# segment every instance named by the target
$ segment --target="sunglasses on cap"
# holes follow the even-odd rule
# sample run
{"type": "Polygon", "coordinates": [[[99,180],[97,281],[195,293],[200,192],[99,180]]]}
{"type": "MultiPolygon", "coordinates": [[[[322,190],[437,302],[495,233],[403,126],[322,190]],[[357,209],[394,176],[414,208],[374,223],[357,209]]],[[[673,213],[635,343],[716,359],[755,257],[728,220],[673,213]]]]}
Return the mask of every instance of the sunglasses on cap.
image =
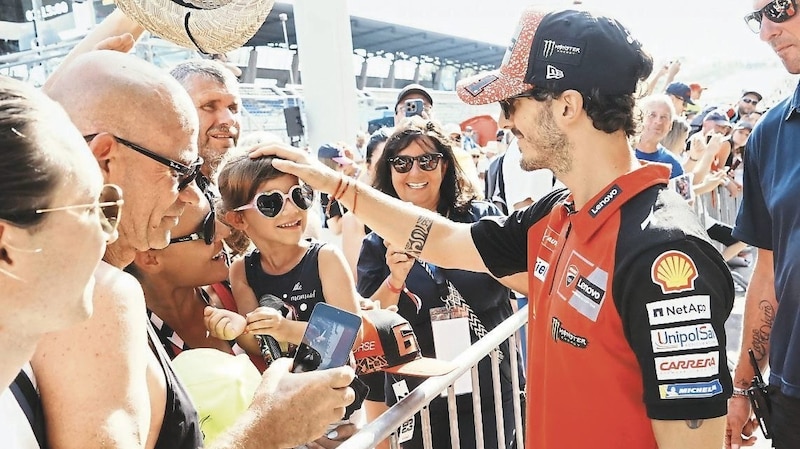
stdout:
{"type": "Polygon", "coordinates": [[[171,239],[168,244],[171,244],[199,240],[203,240],[207,246],[213,243],[216,231],[216,219],[215,212],[212,210],[206,215],[197,231],[188,235],[171,239]]]}
{"type": "MultiPolygon", "coordinates": [[[[203,163],[202,157],[199,157],[188,166],[160,155],[148,149],[117,136],[111,136],[119,143],[171,169],[177,174],[178,186],[178,191],[182,190],[195,180],[203,163]]],[[[97,133],[84,136],[84,138],[88,143],[98,135],[97,133]]]]}
{"type": "Polygon", "coordinates": [[[401,155],[389,158],[387,160],[391,165],[394,170],[398,173],[408,173],[412,168],[415,161],[418,163],[420,169],[424,171],[434,171],[438,166],[439,162],[444,156],[440,153],[427,153],[422,155],[413,157],[411,156],[401,155]]]}
{"type": "Polygon", "coordinates": [[[276,190],[256,194],[250,203],[234,209],[234,211],[243,211],[249,209],[256,209],[264,216],[268,218],[275,218],[282,210],[287,199],[292,201],[295,206],[302,210],[308,210],[313,201],[313,194],[310,188],[299,185],[295,185],[286,193],[276,190]]]}
{"type": "Polygon", "coordinates": [[[105,234],[112,235],[116,230],[119,222],[121,211],[121,207],[124,203],[122,196],[122,191],[119,186],[112,184],[105,184],[102,188],[99,196],[97,202],[92,203],[72,205],[49,208],[38,209],[33,212],[36,214],[42,214],[51,212],[75,209],[81,209],[92,208],[99,209],[101,213],[100,220],[101,227],[105,234]]]}
{"type": "Polygon", "coordinates": [[[774,0],[759,10],[752,12],[744,17],[746,23],[752,32],[756,33],[760,33],[763,18],[765,17],[770,21],[774,23],[783,23],[795,16],[797,12],[797,5],[796,0],[774,0]]]}

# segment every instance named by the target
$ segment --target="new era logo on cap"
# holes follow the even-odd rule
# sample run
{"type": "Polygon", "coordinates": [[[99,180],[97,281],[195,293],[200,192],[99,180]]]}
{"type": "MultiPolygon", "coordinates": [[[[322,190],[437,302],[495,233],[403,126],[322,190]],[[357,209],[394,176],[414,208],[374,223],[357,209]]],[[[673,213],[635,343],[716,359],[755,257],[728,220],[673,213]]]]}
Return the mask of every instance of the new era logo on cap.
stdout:
{"type": "Polygon", "coordinates": [[[546,79],[560,79],[564,77],[564,72],[561,70],[553,66],[548,64],[547,66],[546,79]]]}
{"type": "Polygon", "coordinates": [[[423,357],[420,351],[416,336],[410,324],[401,316],[395,312],[383,309],[362,311],[362,320],[363,338],[361,344],[355,349],[354,354],[356,361],[356,375],[366,374],[382,370],[396,374],[421,377],[426,377],[442,375],[451,372],[456,367],[451,362],[423,357]]]}

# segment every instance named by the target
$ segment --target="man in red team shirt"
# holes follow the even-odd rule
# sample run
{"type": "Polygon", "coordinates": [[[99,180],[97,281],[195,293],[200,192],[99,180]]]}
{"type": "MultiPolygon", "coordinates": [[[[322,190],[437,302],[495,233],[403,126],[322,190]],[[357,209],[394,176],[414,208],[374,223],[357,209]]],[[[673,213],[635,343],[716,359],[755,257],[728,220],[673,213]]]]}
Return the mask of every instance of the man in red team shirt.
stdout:
{"type": "Polygon", "coordinates": [[[260,148],[253,155],[274,154],[292,161],[274,161],[276,168],[297,175],[325,193],[337,190],[342,202],[373,230],[395,245],[403,245],[407,254],[443,267],[489,272],[517,291],[527,292],[530,296],[527,383],[527,447],[552,449],[595,448],[719,448],[722,444],[727,400],[733,390],[726,360],[724,323],[732,308],[734,293],[729,271],[687,203],[666,186],[670,172],[668,166],[637,162],[628,143],[640,115],[635,109],[636,88],[652,71],[652,58],[617,20],[580,11],[543,12],[531,8],[525,11],[499,70],[462,81],[458,86],[458,95],[468,104],[500,103],[503,113],[500,124],[518,137],[524,170],[550,169],[570,190],[558,190],[508,217],[484,219],[471,225],[454,223],[440,216],[389,198],[362,184],[354,185],[297,150],[276,146],[260,148]]]}

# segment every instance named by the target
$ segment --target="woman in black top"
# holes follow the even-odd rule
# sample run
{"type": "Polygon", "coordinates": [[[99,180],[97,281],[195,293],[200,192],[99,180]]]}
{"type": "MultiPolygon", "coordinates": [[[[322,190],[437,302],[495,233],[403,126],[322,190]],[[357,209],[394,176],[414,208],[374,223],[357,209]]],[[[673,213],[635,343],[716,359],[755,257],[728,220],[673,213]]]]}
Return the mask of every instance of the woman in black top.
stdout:
{"type": "MultiPolygon", "coordinates": [[[[358,292],[364,296],[380,300],[382,307],[397,305],[400,314],[414,327],[423,356],[435,357],[434,342],[430,310],[445,306],[447,297],[446,281],[450,281],[456,288],[487,330],[491,330],[512,314],[509,290],[489,275],[458,270],[443,269],[406,256],[402,248],[386,243],[376,233],[371,233],[364,241],[358,263],[358,292]]],[[[492,203],[476,200],[477,196],[454,157],[452,143],[436,123],[415,116],[397,128],[385,145],[383,154],[376,164],[376,175],[373,186],[390,195],[429,209],[459,222],[474,222],[485,216],[502,215],[492,203]]],[[[485,447],[498,447],[489,358],[485,358],[479,364],[485,447]]],[[[502,345],[501,377],[505,429],[506,447],[514,447],[515,437],[511,389],[509,348],[507,342],[502,345]]],[[[437,398],[430,405],[433,446],[438,449],[451,447],[446,398],[437,398]]],[[[461,448],[475,448],[475,430],[473,420],[471,393],[457,396],[461,448]]],[[[413,438],[402,446],[406,449],[422,447],[420,419],[417,415],[413,438]]],[[[396,403],[391,386],[394,377],[387,376],[385,387],[387,402],[396,403]]],[[[473,343],[479,337],[472,327],[469,334],[473,343]]]]}

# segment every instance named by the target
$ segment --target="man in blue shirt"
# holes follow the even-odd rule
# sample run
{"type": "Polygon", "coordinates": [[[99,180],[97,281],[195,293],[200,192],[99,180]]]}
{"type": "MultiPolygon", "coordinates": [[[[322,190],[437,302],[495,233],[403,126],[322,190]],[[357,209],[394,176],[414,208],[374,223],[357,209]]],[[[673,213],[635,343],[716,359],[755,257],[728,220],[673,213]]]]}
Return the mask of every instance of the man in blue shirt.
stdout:
{"type": "MultiPolygon", "coordinates": [[[[746,298],[741,351],[734,377],[734,396],[729,400],[727,439],[730,447],[736,448],[741,444],[751,444],[750,403],[746,396],[746,389],[751,388],[754,372],[748,361],[748,350],[752,349],[762,371],[769,361],[769,396],[772,402],[771,430],[774,448],[800,448],[800,364],[800,281],[800,204],[796,196],[800,188],[800,162],[797,157],[797,143],[800,138],[800,86],[793,94],[771,109],[753,130],[745,149],[743,197],[733,236],[758,248],[757,258],[746,298]]],[[[757,10],[744,17],[750,28],[774,49],[788,72],[794,74],[800,74],[800,20],[797,16],[797,0],[758,0],[754,2],[757,10]]]]}
{"type": "Polygon", "coordinates": [[[671,99],[666,95],[651,95],[641,100],[639,106],[643,114],[642,128],[636,148],[636,158],[640,160],[663,163],[671,166],[670,178],[674,178],[683,174],[682,165],[675,155],[659,143],[670,131],[675,112],[671,99]]]}

